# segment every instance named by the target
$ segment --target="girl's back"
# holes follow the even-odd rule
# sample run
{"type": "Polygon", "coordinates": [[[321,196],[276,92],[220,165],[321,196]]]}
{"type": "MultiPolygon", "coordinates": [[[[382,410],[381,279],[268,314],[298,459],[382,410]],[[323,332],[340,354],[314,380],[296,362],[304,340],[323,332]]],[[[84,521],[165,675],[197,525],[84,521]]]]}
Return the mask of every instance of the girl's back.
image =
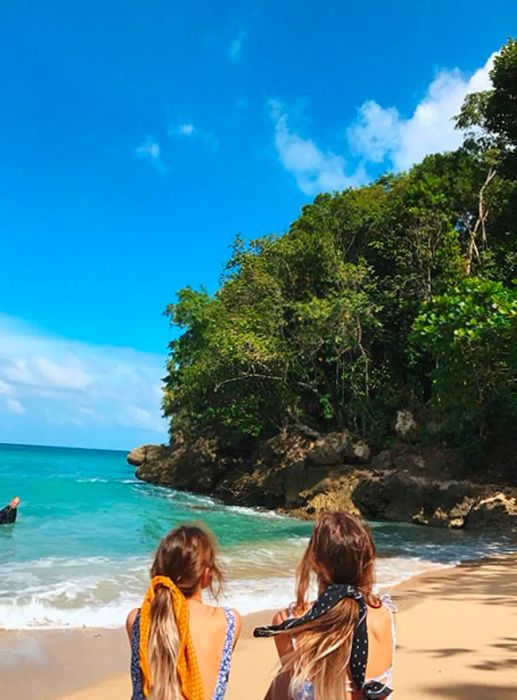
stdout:
{"type": "MultiPolygon", "coordinates": [[[[233,649],[240,631],[240,617],[237,612],[231,609],[206,605],[200,601],[191,599],[188,603],[189,609],[190,631],[201,675],[205,700],[221,700],[224,696],[228,679],[233,649]]],[[[143,696],[140,677],[138,652],[139,640],[139,630],[134,626],[139,624],[139,610],[135,609],[130,613],[127,623],[127,629],[132,648],[133,686],[133,700],[139,700],[143,696]]]]}
{"type": "Polygon", "coordinates": [[[205,700],[219,700],[223,697],[222,693],[226,686],[232,651],[240,626],[240,621],[234,610],[206,605],[195,600],[190,600],[189,605],[191,634],[199,665],[205,692],[205,700]]]}
{"type": "Polygon", "coordinates": [[[366,669],[366,679],[378,678],[384,680],[390,687],[392,682],[391,675],[391,670],[394,662],[395,640],[395,632],[393,614],[393,606],[389,600],[384,604],[377,608],[368,607],[367,625],[369,646],[368,662],[366,669]],[[386,678],[386,671],[389,671],[389,678],[386,678]]]}
{"type": "Polygon", "coordinates": [[[235,610],[207,605],[203,602],[202,591],[208,587],[216,595],[213,588],[214,581],[221,583],[221,574],[215,560],[215,543],[210,535],[196,526],[181,526],[167,535],[159,545],[151,571],[151,582],[141,607],[131,612],[127,619],[127,630],[131,646],[131,673],[133,688],[132,700],[185,700],[223,700],[226,689],[232,653],[240,630],[240,619],[235,610]]]}
{"type": "Polygon", "coordinates": [[[276,615],[272,626],[257,628],[254,635],[261,637],[274,635],[283,670],[273,684],[267,697],[284,700],[291,698],[298,700],[349,700],[384,699],[392,693],[392,670],[395,646],[395,627],[393,617],[393,607],[388,599],[380,598],[373,593],[375,546],[367,527],[359,520],[345,513],[334,512],[320,515],[297,571],[297,601],[291,608],[276,615]],[[318,598],[311,604],[306,600],[312,578],[318,585],[318,598]]]}
{"type": "MultiPolygon", "coordinates": [[[[395,630],[393,613],[394,607],[388,595],[382,598],[383,604],[379,607],[367,606],[367,629],[369,648],[368,658],[365,675],[367,680],[376,679],[391,687],[395,647],[395,630]]],[[[295,647],[295,639],[290,637],[276,637],[275,640],[280,658],[287,658],[292,654],[295,647]]],[[[279,625],[289,619],[297,616],[293,614],[293,606],[274,615],[273,625],[279,625]]],[[[358,700],[363,697],[361,692],[354,692],[351,688],[354,680],[348,674],[348,682],[349,688],[343,700],[358,700]]],[[[274,685],[267,699],[276,698],[286,698],[288,693],[281,689],[275,693],[274,685]]],[[[314,698],[310,684],[306,684],[305,691],[298,694],[298,698],[314,698]]]]}

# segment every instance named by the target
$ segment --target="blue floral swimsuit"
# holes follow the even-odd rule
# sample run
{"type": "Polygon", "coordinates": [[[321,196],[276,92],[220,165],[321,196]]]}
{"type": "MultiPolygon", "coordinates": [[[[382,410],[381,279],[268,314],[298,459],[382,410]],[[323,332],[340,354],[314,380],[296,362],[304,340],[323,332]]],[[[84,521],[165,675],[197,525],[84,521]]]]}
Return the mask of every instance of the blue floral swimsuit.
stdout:
{"type": "MultiPolygon", "coordinates": [[[[223,608],[227,621],[227,627],[216,685],[212,696],[212,700],[223,700],[225,695],[228,682],[235,637],[235,617],[231,608],[223,608]]],[[[139,660],[140,622],[140,613],[138,613],[135,619],[133,626],[131,644],[131,675],[133,690],[131,700],[145,700],[143,693],[142,675],[139,660]]]]}

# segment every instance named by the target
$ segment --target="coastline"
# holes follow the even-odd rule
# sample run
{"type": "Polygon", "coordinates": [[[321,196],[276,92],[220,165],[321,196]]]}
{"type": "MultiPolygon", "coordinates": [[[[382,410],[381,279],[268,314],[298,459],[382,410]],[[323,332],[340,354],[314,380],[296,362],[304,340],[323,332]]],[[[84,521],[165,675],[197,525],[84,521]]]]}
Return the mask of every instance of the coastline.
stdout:
{"type": "MultiPolygon", "coordinates": [[[[393,597],[399,609],[397,618],[398,648],[395,669],[395,688],[400,698],[463,700],[485,696],[495,700],[513,700],[517,693],[517,553],[484,559],[421,574],[402,583],[393,590],[393,597]]],[[[128,646],[124,630],[75,629],[66,630],[0,631],[0,663],[3,691],[6,697],[22,697],[26,700],[125,700],[129,697],[128,646]]],[[[253,626],[271,621],[271,610],[244,616],[242,634],[234,659],[227,700],[261,700],[274,673],[277,661],[273,641],[252,639],[253,626]]]]}
{"type": "Polygon", "coordinates": [[[136,469],[135,476],[144,482],[204,496],[209,495],[225,504],[264,508],[305,520],[314,520],[321,511],[343,510],[371,521],[409,523],[424,526],[482,531],[488,527],[512,531],[517,519],[517,486],[511,477],[502,479],[501,475],[492,483],[465,473],[457,453],[438,443],[425,445],[399,434],[391,447],[375,453],[367,443],[346,430],[309,436],[298,432],[284,432],[264,440],[258,440],[248,455],[238,457],[227,453],[216,438],[200,438],[169,445],[146,444],[135,448],[127,455],[127,462],[136,469]]]}

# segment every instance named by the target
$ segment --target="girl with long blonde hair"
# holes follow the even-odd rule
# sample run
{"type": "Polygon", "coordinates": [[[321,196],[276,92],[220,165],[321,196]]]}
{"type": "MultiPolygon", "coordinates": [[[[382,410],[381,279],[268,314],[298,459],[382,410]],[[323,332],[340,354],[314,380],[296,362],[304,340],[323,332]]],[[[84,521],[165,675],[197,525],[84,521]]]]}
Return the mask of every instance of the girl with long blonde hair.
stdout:
{"type": "Polygon", "coordinates": [[[283,670],[274,682],[267,696],[268,700],[382,700],[392,693],[392,669],[395,646],[394,608],[387,597],[379,598],[373,591],[375,556],[375,547],[368,528],[361,520],[342,512],[321,514],[297,570],[296,601],[287,609],[275,614],[272,626],[255,629],[255,637],[274,636],[283,670]],[[311,606],[308,602],[308,591],[313,575],[317,582],[318,598],[311,606]]]}
{"type": "Polygon", "coordinates": [[[133,689],[132,700],[223,700],[226,689],[232,654],[240,629],[240,617],[235,610],[207,605],[203,602],[202,591],[208,588],[216,597],[221,588],[222,575],[216,560],[216,545],[212,535],[196,525],[183,525],[165,535],[158,548],[151,569],[151,582],[141,607],[132,611],[128,616],[126,625],[131,647],[131,674],[133,689]]]}

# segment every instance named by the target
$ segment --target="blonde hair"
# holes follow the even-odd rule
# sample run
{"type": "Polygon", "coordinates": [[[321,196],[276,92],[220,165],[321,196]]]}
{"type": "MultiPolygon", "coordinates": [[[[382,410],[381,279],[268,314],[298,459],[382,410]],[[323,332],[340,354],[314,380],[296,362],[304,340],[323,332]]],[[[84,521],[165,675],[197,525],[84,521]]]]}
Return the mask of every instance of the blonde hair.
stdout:
{"type": "MultiPolygon", "coordinates": [[[[296,604],[297,612],[301,613],[308,607],[307,595],[312,575],[316,575],[320,592],[332,583],[351,585],[363,594],[366,602],[373,607],[380,607],[380,600],[372,592],[374,577],[375,547],[369,530],[361,520],[342,512],[321,514],[297,570],[296,604]]],[[[344,598],[320,617],[298,628],[295,637],[295,649],[285,662],[285,666],[291,673],[290,690],[294,697],[308,679],[313,684],[315,697],[319,700],[342,700],[347,697],[348,670],[354,631],[359,618],[359,610],[357,602],[349,598],[344,598]]]]}
{"type": "MultiPolygon", "coordinates": [[[[183,525],[169,532],[162,540],[157,550],[151,569],[151,577],[164,576],[170,578],[187,598],[195,592],[206,569],[210,570],[211,577],[209,587],[215,597],[219,594],[223,579],[222,574],[216,562],[216,545],[214,537],[207,531],[196,525],[183,525]]],[[[177,660],[179,648],[179,637],[177,623],[174,615],[170,590],[160,585],[156,590],[151,609],[151,625],[148,649],[148,655],[152,681],[152,700],[181,700],[182,696],[177,671],[177,660]]]]}

